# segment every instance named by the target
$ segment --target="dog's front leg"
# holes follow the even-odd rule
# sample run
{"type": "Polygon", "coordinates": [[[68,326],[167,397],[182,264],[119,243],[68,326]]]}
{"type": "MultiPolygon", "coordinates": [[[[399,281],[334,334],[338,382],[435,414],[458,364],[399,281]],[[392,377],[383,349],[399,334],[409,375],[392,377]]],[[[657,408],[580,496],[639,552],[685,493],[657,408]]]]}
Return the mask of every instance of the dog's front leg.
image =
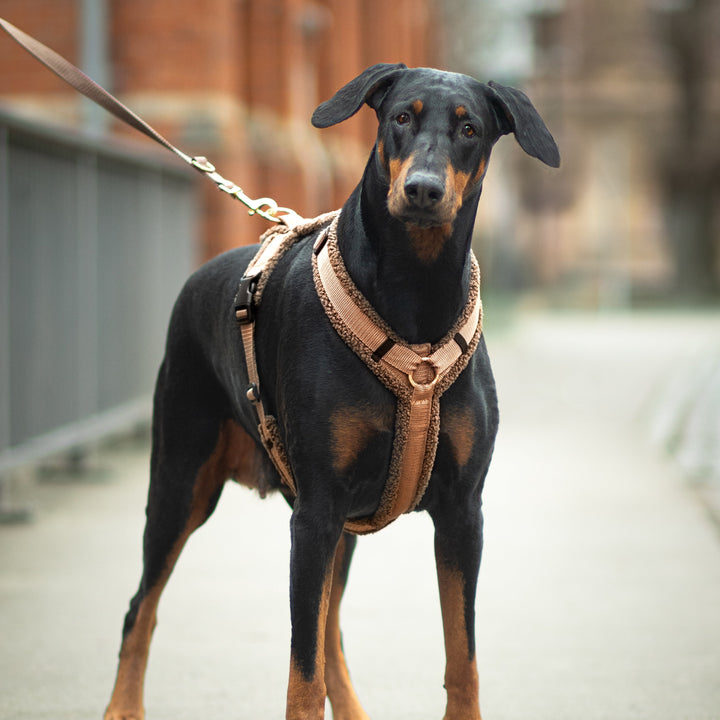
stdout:
{"type": "Polygon", "coordinates": [[[292,631],[290,675],[289,679],[286,714],[287,720],[323,720],[326,694],[324,675],[325,660],[324,655],[325,629],[332,585],[334,556],[342,531],[342,521],[332,522],[328,514],[297,501],[291,522],[292,535],[290,593],[292,631]]]}
{"type": "Polygon", "coordinates": [[[445,514],[432,516],[435,523],[435,552],[443,622],[446,654],[445,686],[447,694],[447,704],[444,720],[480,720],[478,677],[475,647],[475,597],[482,545],[482,517],[478,502],[477,507],[464,508],[462,516],[445,514]]]}
{"type": "Polygon", "coordinates": [[[350,564],[357,539],[356,535],[344,534],[338,544],[334,562],[333,579],[325,635],[325,681],[333,713],[333,720],[370,720],[361,705],[352,685],[345,660],[342,644],[342,636],[340,626],[340,605],[347,580],[350,564]]]}

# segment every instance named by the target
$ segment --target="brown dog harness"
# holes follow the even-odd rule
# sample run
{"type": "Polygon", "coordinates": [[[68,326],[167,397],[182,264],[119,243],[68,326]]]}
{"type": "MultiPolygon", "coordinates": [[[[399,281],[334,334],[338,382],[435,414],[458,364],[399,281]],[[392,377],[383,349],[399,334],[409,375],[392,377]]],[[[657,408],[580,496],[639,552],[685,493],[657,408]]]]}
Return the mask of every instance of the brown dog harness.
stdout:
{"type": "Polygon", "coordinates": [[[331,323],[342,339],[397,398],[395,430],[389,473],[378,508],[372,516],[346,521],[345,530],[359,535],[377,531],[418,505],[428,485],[437,447],[440,427],[439,398],[467,365],[480,340],[482,315],[479,267],[472,255],[472,280],[466,306],[450,332],[439,344],[410,345],[397,336],[378,315],[354,284],[347,272],[337,246],[337,228],[339,211],[290,226],[273,228],[263,236],[264,243],[251,262],[240,284],[235,309],[241,328],[249,380],[248,396],[257,411],[259,432],[264,446],[287,487],[295,494],[295,482],[278,429],[276,419],[265,413],[261,397],[254,343],[254,308],[259,305],[264,287],[279,259],[297,241],[322,228],[313,249],[313,275],[318,296],[331,323]]]}

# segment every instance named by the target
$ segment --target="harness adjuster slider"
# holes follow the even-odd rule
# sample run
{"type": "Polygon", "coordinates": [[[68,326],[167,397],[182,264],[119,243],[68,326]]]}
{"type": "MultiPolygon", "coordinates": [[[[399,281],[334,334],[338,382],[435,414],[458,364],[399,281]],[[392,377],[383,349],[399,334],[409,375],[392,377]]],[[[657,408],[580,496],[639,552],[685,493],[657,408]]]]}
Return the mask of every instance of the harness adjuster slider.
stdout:
{"type": "Polygon", "coordinates": [[[236,318],[240,324],[248,324],[253,322],[255,318],[254,315],[255,308],[254,303],[254,296],[257,289],[260,273],[244,276],[240,281],[234,304],[236,318]]]}
{"type": "Polygon", "coordinates": [[[313,245],[313,251],[316,256],[318,256],[324,247],[328,239],[329,235],[329,227],[327,227],[319,234],[315,241],[313,245]]]}

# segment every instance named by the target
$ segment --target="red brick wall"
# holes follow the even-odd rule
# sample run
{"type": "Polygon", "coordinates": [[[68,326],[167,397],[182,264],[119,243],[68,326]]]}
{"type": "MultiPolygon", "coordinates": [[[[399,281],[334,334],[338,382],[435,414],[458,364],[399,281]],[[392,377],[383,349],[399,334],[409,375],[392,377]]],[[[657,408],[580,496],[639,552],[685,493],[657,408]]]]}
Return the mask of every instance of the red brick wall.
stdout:
{"type": "Polygon", "coordinates": [[[202,89],[209,91],[233,94],[236,88],[233,50],[236,32],[235,11],[237,4],[234,0],[214,0],[207,2],[192,0],[118,0],[110,3],[112,35],[112,62],[115,69],[115,88],[119,93],[144,91],[159,92],[192,92],[202,89]],[[199,11],[206,6],[210,11],[199,11]]]}
{"type": "MultiPolygon", "coordinates": [[[[78,0],[0,0],[0,16],[16,25],[26,32],[39,38],[73,63],[78,62],[78,0]]],[[[73,93],[72,89],[63,87],[51,73],[42,69],[33,58],[19,49],[15,43],[3,33],[0,39],[0,94],[51,94],[64,93],[69,95],[73,93]]]]}
{"type": "MultiPolygon", "coordinates": [[[[368,110],[337,127],[322,131],[313,130],[309,121],[314,107],[371,63],[402,61],[411,66],[435,64],[433,0],[163,0],[107,0],[110,31],[109,51],[113,92],[184,151],[208,156],[225,176],[241,185],[253,197],[269,196],[307,216],[339,206],[358,180],[375,133],[374,115],[368,110]]],[[[77,63],[80,32],[80,0],[0,0],[0,15],[77,63]]],[[[256,218],[248,218],[242,208],[208,183],[204,185],[203,258],[235,245],[253,242],[268,224],[256,218]]],[[[5,37],[0,38],[0,100],[16,101],[46,94],[77,102],[70,90],[5,37]]],[[[113,123],[112,131],[143,139],[136,132],[113,123]]]]}

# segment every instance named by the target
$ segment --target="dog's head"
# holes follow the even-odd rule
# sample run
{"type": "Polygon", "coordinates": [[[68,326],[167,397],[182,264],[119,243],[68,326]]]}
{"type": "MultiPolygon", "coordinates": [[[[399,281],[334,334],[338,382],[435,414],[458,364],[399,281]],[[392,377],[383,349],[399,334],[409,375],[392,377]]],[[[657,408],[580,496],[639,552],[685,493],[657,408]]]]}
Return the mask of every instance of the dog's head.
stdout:
{"type": "Polygon", "coordinates": [[[501,135],[513,133],[525,152],[552,167],[560,165],[559,151],[553,138],[527,96],[518,90],[493,83],[483,84],[468,76],[425,68],[408,69],[404,64],[378,64],[368,68],[315,110],[311,121],[315,127],[324,128],[338,123],[352,116],[366,103],[376,111],[379,125],[375,156],[378,169],[388,185],[388,209],[391,215],[405,223],[410,228],[450,228],[464,202],[479,195],[492,147],[501,135]]]}

